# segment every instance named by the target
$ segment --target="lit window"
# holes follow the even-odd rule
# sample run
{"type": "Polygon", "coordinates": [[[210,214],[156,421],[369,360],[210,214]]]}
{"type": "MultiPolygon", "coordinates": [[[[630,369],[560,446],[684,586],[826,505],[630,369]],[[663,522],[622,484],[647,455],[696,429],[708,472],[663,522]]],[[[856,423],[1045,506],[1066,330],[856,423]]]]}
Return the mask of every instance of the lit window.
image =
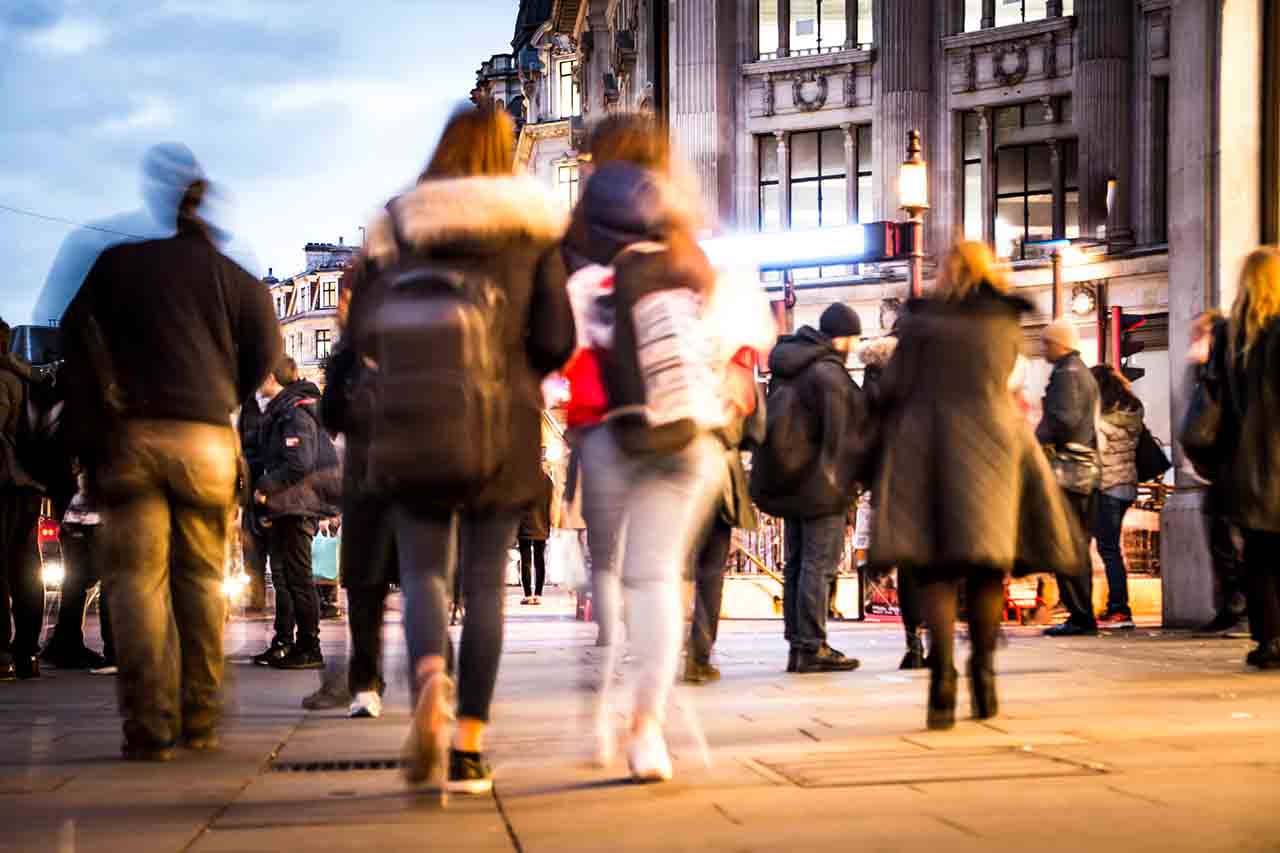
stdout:
{"type": "MultiPolygon", "coordinates": [[[[995,0],[994,13],[994,26],[999,27],[1026,22],[1038,21],[1048,18],[1048,0],[995,0]]],[[[965,0],[964,30],[971,31],[981,29],[983,0],[965,0]]],[[[1071,16],[1074,12],[1074,0],[1062,0],[1062,16],[1071,16]]]]}
{"type": "Polygon", "coordinates": [[[856,28],[854,39],[857,45],[869,45],[873,42],[871,0],[791,0],[788,18],[785,29],[786,45],[780,44],[779,11],[778,0],[759,0],[758,24],[758,55],[760,59],[772,59],[781,55],[800,56],[832,52],[844,49],[848,35],[847,23],[850,16],[854,17],[856,28]]]}
{"type": "Polygon", "coordinates": [[[569,118],[577,116],[581,113],[581,97],[580,90],[576,75],[577,64],[576,60],[568,60],[559,62],[558,69],[558,109],[560,118],[569,118]]]}
{"type": "Polygon", "coordinates": [[[963,176],[964,210],[963,226],[965,238],[969,240],[982,240],[984,236],[982,217],[983,210],[982,187],[982,144],[979,117],[975,112],[969,112],[963,116],[963,176]]]}
{"type": "Polygon", "coordinates": [[[322,283],[321,300],[320,308],[325,309],[337,308],[338,303],[338,280],[329,280],[322,283]]]}
{"type": "Polygon", "coordinates": [[[1053,160],[1048,143],[1003,147],[998,150],[996,160],[996,241],[1000,254],[1015,258],[1035,257],[1040,253],[1027,242],[1079,237],[1079,197],[1076,169],[1076,148],[1073,142],[1060,142],[1063,173],[1063,197],[1058,201],[1063,205],[1064,225],[1061,233],[1055,233],[1054,222],[1053,160]]]}
{"type": "Polygon", "coordinates": [[[315,355],[316,359],[326,359],[330,354],[330,330],[326,329],[320,329],[315,331],[315,355]]]}
{"type": "Polygon", "coordinates": [[[570,209],[577,203],[579,188],[579,171],[577,163],[557,165],[557,189],[563,203],[570,209]]]}

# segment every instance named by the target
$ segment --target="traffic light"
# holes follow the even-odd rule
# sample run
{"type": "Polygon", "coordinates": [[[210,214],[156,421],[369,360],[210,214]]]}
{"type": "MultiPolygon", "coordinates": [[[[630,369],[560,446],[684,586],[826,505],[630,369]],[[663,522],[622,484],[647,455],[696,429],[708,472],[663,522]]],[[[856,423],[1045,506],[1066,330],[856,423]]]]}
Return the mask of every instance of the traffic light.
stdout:
{"type": "Polygon", "coordinates": [[[1120,308],[1112,308],[1112,330],[1115,340],[1115,349],[1113,353],[1117,367],[1131,383],[1145,376],[1145,369],[1128,365],[1128,359],[1145,349],[1145,342],[1137,339],[1135,332],[1147,324],[1146,316],[1123,313],[1120,308]]]}

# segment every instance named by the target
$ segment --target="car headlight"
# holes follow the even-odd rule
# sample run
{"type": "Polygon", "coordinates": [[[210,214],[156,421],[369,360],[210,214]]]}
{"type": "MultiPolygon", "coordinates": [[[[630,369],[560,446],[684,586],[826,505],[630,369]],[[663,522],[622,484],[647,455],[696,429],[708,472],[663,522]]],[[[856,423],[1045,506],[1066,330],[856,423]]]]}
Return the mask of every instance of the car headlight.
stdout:
{"type": "Polygon", "coordinates": [[[45,586],[51,588],[60,588],[65,579],[65,568],[61,561],[51,561],[43,563],[42,570],[42,579],[45,586]]]}
{"type": "Polygon", "coordinates": [[[223,582],[222,587],[224,595],[231,601],[234,602],[240,598],[249,584],[250,580],[249,576],[245,573],[240,573],[226,577],[223,582]]]}

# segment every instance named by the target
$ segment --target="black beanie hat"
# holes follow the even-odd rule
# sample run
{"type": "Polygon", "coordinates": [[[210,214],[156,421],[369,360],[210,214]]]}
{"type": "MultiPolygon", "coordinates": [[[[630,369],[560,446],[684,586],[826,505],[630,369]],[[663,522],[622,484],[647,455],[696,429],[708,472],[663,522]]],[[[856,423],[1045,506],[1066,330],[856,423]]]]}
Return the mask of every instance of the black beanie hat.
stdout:
{"type": "Polygon", "coordinates": [[[822,333],[833,338],[860,336],[862,332],[859,315],[847,305],[837,302],[829,306],[821,315],[819,328],[822,333]]]}

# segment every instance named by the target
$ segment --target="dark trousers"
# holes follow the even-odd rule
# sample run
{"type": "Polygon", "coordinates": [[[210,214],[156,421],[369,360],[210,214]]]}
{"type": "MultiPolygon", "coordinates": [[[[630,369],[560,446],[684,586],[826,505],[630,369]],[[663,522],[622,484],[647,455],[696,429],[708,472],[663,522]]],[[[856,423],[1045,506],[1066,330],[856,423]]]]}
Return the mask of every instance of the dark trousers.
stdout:
{"type": "Polygon", "coordinates": [[[1093,572],[1088,549],[1094,495],[1087,495],[1063,490],[1064,495],[1078,526],[1077,533],[1080,537],[1079,548],[1083,563],[1074,574],[1057,573],[1057,578],[1061,599],[1069,614],[1069,621],[1083,628],[1096,630],[1097,620],[1092,601],[1093,572]]]}
{"type": "Polygon", "coordinates": [[[837,574],[845,536],[845,513],[809,519],[785,519],[785,552],[783,604],[784,635],[792,647],[806,651],[816,651],[826,644],[827,634],[826,627],[829,607],[830,581],[837,574]]]}
{"type": "Polygon", "coordinates": [[[1131,618],[1127,581],[1127,572],[1122,550],[1122,528],[1124,517],[1134,502],[1100,494],[1094,528],[1094,533],[1100,554],[1105,565],[1108,584],[1108,596],[1107,609],[1109,613],[1119,612],[1131,618]]]}
{"type": "Polygon", "coordinates": [[[1246,604],[1244,569],[1243,562],[1233,540],[1231,523],[1225,515],[1206,509],[1203,515],[1205,523],[1215,581],[1215,605],[1219,614],[1235,616],[1238,621],[1246,615],[1246,604]]]}
{"type": "Polygon", "coordinates": [[[905,633],[909,636],[917,634],[924,625],[924,619],[922,607],[920,583],[915,572],[908,568],[897,568],[896,578],[899,608],[905,633]]]}
{"type": "Polygon", "coordinates": [[[348,620],[351,639],[351,653],[348,678],[349,691],[353,694],[364,691],[382,692],[385,685],[382,675],[382,635],[385,617],[385,601],[388,591],[387,584],[347,586],[348,620]]]}
{"type": "Polygon", "coordinates": [[[224,662],[222,644],[227,602],[222,590],[229,530],[237,480],[237,437],[231,427],[190,422],[135,420],[123,427],[120,445],[99,472],[98,484],[105,511],[100,554],[111,609],[119,672],[117,683],[126,739],[139,747],[171,745],[180,734],[201,735],[217,727],[224,662]]]}
{"type": "Polygon", "coordinates": [[[690,659],[697,664],[708,664],[717,638],[723,596],[725,569],[732,542],[732,527],[717,514],[697,557],[694,569],[694,603],[689,648],[690,659]]]}
{"type": "Polygon", "coordinates": [[[316,525],[313,519],[294,516],[274,518],[266,533],[273,583],[276,593],[276,608],[274,626],[276,639],[308,649],[319,647],[319,599],[313,575],[311,545],[316,532],[316,525]]]}
{"type": "Polygon", "coordinates": [[[456,565],[465,607],[458,665],[458,716],[487,722],[495,686],[503,641],[504,581],[509,547],[516,535],[521,511],[439,517],[416,514],[397,506],[393,510],[403,604],[403,618],[414,698],[421,687],[415,669],[425,657],[448,656],[448,592],[456,565]]]}
{"type": "Polygon", "coordinates": [[[0,492],[0,654],[32,658],[39,652],[39,637],[43,616],[44,590],[41,576],[38,537],[40,498],[37,494],[25,492],[0,492]]]}
{"type": "MultiPolygon", "coordinates": [[[[90,591],[101,580],[100,569],[95,557],[96,526],[67,526],[62,527],[61,546],[66,574],[62,589],[57,623],[46,645],[57,655],[73,655],[85,648],[84,637],[84,619],[90,591]]],[[[109,664],[115,664],[115,654],[111,630],[110,609],[106,594],[100,594],[98,603],[101,635],[103,640],[103,655],[109,664]]]]}
{"type": "Polygon", "coordinates": [[[985,567],[959,567],[936,574],[926,573],[920,579],[920,592],[924,615],[930,634],[929,664],[935,675],[948,675],[955,670],[955,626],[961,582],[965,584],[966,607],[971,647],[971,668],[991,668],[997,641],[1004,601],[1003,575],[985,567]]]}
{"type": "Polygon", "coordinates": [[[520,557],[521,578],[525,597],[542,596],[546,575],[546,541],[520,537],[518,542],[520,557]],[[533,578],[536,571],[536,586],[533,578]]]}
{"type": "Polygon", "coordinates": [[[1280,533],[1244,530],[1244,559],[1250,627],[1255,638],[1262,646],[1280,639],[1280,533]]]}
{"type": "Polygon", "coordinates": [[[252,509],[245,509],[241,531],[241,540],[244,568],[250,580],[247,607],[260,610],[266,607],[266,599],[265,579],[268,554],[267,540],[257,529],[253,521],[252,509]]]}

